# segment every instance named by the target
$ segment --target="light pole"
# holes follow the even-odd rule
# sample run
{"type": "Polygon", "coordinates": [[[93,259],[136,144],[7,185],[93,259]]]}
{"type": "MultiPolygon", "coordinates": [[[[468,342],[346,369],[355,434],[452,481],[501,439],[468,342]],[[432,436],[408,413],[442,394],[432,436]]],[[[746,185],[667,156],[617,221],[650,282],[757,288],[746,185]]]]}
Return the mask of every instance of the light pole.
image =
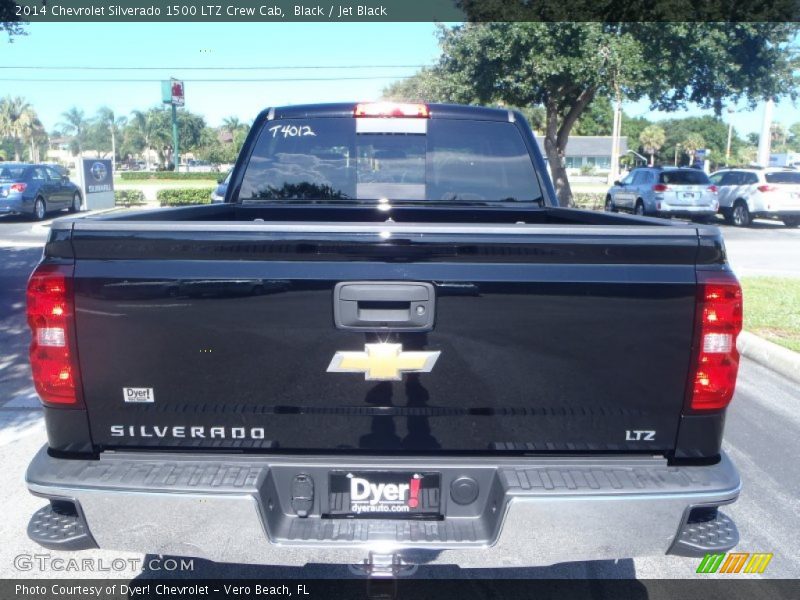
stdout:
{"type": "Polygon", "coordinates": [[[759,140],[757,160],[758,164],[763,167],[769,166],[772,116],[774,105],[774,99],[768,98],[765,103],[764,108],[762,127],[759,140]]]}
{"type": "Polygon", "coordinates": [[[731,149],[733,123],[730,119],[730,115],[735,112],[733,108],[729,107],[727,111],[729,115],[729,122],[728,133],[725,159],[726,157],[726,166],[729,166],[731,149]]]}
{"type": "Polygon", "coordinates": [[[608,178],[609,185],[619,177],[619,168],[620,152],[619,143],[621,135],[621,99],[619,94],[616,95],[614,108],[612,128],[611,166],[608,178]]]}

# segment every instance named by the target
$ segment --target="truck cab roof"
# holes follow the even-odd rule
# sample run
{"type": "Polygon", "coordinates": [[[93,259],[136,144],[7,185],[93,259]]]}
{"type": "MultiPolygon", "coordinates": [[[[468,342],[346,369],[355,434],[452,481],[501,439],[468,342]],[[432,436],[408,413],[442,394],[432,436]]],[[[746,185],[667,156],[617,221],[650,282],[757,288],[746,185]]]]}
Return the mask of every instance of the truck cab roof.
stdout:
{"type": "Polygon", "coordinates": [[[463,119],[497,121],[514,121],[517,117],[514,111],[507,109],[451,104],[427,103],[405,103],[383,102],[370,103],[348,102],[346,103],[326,103],[273,107],[265,109],[259,116],[259,121],[262,117],[268,119],[326,117],[342,117],[355,116],[355,109],[360,104],[382,104],[388,107],[395,106],[425,106],[428,110],[428,118],[435,119],[463,119]]]}

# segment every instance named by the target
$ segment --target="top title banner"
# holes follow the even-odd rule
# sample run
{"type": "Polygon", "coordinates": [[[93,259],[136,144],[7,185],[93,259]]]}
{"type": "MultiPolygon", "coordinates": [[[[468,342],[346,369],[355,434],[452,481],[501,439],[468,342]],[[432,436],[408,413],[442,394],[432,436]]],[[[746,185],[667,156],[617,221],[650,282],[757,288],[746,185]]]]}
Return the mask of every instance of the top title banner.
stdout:
{"type": "Polygon", "coordinates": [[[0,0],[0,20],[40,22],[164,22],[177,21],[204,22],[262,22],[407,21],[438,22],[535,21],[554,22],[577,21],[620,22],[649,21],[654,22],[711,21],[734,22],[800,22],[800,0],[706,0],[699,2],[692,0],[559,0],[399,0],[321,1],[305,0],[245,1],[217,4],[212,1],[178,0],[40,0],[17,1],[0,0]]]}

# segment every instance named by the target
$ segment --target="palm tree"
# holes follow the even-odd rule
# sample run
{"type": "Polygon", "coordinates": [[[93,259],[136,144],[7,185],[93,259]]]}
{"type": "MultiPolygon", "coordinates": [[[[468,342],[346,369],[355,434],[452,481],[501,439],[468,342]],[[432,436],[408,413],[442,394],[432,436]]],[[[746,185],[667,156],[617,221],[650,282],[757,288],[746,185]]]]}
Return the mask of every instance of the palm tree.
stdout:
{"type": "Polygon", "coordinates": [[[47,142],[48,138],[46,131],[43,125],[33,109],[28,109],[29,113],[23,133],[23,138],[29,146],[29,157],[32,162],[40,162],[39,148],[42,143],[47,142]]]}
{"type": "Polygon", "coordinates": [[[102,107],[98,110],[97,117],[98,121],[106,127],[107,127],[110,133],[112,154],[112,171],[116,162],[116,143],[117,135],[128,121],[125,117],[116,117],[112,109],[108,107],[102,107]]]}
{"type": "Polygon", "coordinates": [[[772,123],[770,127],[770,138],[771,146],[775,152],[786,152],[786,143],[788,135],[785,127],[780,123],[772,123]]]}
{"type": "Polygon", "coordinates": [[[651,125],[644,128],[641,132],[639,137],[639,141],[644,151],[650,155],[650,166],[654,166],[654,156],[663,146],[666,140],[666,135],[664,129],[656,125],[651,125]]]}
{"type": "Polygon", "coordinates": [[[88,123],[84,116],[84,112],[76,107],[72,107],[67,111],[61,114],[65,121],[59,124],[65,134],[73,138],[73,142],[77,147],[79,157],[82,157],[83,143],[88,123]]]}
{"type": "Polygon", "coordinates": [[[230,133],[232,142],[238,154],[239,149],[236,146],[236,133],[243,128],[244,125],[237,116],[231,116],[223,119],[223,129],[230,133]]]}
{"type": "Polygon", "coordinates": [[[31,120],[35,115],[30,105],[24,98],[9,96],[0,100],[0,137],[10,138],[14,147],[15,157],[15,161],[20,161],[21,157],[21,145],[20,143],[24,136],[25,131],[31,120]]]}
{"type": "Polygon", "coordinates": [[[698,133],[689,133],[686,137],[681,145],[684,151],[689,157],[689,163],[691,166],[694,162],[694,158],[697,151],[705,146],[705,139],[698,133]]]}
{"type": "Polygon", "coordinates": [[[137,111],[132,112],[131,123],[136,131],[141,137],[143,141],[142,149],[145,156],[146,166],[146,170],[150,170],[149,150],[151,149],[151,143],[154,139],[156,131],[156,125],[149,112],[137,111]]]}

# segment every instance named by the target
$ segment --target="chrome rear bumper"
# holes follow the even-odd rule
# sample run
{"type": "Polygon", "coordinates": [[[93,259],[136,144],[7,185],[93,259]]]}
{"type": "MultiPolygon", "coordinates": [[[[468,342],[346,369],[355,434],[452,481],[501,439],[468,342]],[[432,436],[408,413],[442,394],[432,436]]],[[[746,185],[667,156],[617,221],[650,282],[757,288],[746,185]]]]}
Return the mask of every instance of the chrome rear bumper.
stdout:
{"type": "MultiPolygon", "coordinates": [[[[406,563],[456,564],[466,568],[538,566],[570,561],[607,559],[686,552],[681,540],[687,537],[689,515],[696,507],[715,507],[735,501],[740,491],[740,477],[727,456],[713,466],[671,467],[661,458],[429,458],[298,457],[105,453],[97,460],[70,460],[52,457],[43,448],[31,463],[25,479],[32,494],[73,503],[93,545],[108,549],[204,558],[212,561],[299,566],[309,563],[360,564],[370,553],[398,555],[406,563]],[[337,469],[439,471],[442,475],[442,503],[444,520],[322,519],[327,499],[327,473],[333,465],[337,469]],[[316,492],[311,515],[303,519],[293,512],[288,492],[292,478],[300,472],[313,478],[316,492]],[[450,498],[449,486],[457,477],[472,477],[480,486],[477,501],[460,506],[450,498]]],[[[727,520],[712,550],[719,551],[736,545],[735,527],[727,520]]]]}

